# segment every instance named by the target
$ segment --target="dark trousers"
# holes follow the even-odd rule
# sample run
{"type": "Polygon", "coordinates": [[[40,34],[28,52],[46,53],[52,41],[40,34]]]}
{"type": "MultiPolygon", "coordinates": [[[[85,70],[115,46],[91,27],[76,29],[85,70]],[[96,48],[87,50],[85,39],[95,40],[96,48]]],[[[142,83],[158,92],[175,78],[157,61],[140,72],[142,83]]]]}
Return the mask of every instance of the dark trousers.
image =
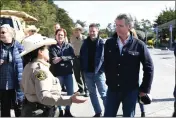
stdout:
{"type": "Polygon", "coordinates": [[[0,94],[1,108],[1,117],[11,117],[11,113],[10,111],[13,105],[15,113],[15,116],[18,117],[21,115],[21,105],[20,103],[18,104],[15,103],[16,95],[15,90],[0,90],[0,94]]]}
{"type": "Polygon", "coordinates": [[[87,87],[85,83],[85,79],[82,70],[81,72],[80,63],[80,58],[79,57],[75,57],[75,59],[73,61],[73,67],[75,78],[78,84],[79,90],[79,92],[87,92],[87,87]]]}
{"type": "MultiPolygon", "coordinates": [[[[176,117],[176,81],[175,82],[174,92],[173,92],[173,95],[174,95],[175,101],[174,101],[174,113],[173,113],[173,117],[176,117]]],[[[176,58],[175,58],[175,68],[176,68],[176,58]]],[[[176,80],[176,74],[175,74],[175,80],[176,80]]],[[[176,73],[176,69],[175,69],[175,73],[176,73]]],[[[175,53],[175,51],[174,52],[175,53]]],[[[175,46],[176,47],[176,46],[175,46]]],[[[176,49],[176,48],[175,49],[176,49]]]]}
{"type": "Polygon", "coordinates": [[[145,112],[145,108],[143,104],[139,103],[139,105],[141,113],[144,113],[145,112]]]}
{"type": "Polygon", "coordinates": [[[174,112],[172,117],[176,117],[176,99],[175,97],[174,106],[174,112]]]}
{"type": "Polygon", "coordinates": [[[135,112],[136,104],[138,97],[138,90],[134,90],[130,92],[126,92],[112,91],[109,89],[108,90],[107,95],[105,108],[105,112],[104,116],[107,117],[116,117],[116,115],[118,111],[120,103],[122,102],[123,117],[133,117],[135,116],[135,112]]]}

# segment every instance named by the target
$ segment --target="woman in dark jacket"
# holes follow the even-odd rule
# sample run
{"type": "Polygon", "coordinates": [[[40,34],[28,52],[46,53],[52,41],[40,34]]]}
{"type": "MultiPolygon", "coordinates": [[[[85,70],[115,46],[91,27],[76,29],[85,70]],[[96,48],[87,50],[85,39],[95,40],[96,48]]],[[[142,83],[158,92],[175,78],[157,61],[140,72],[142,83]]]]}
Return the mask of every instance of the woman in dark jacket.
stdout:
{"type": "Polygon", "coordinates": [[[20,86],[19,84],[22,78],[23,65],[22,60],[19,54],[23,51],[23,48],[21,44],[19,44],[15,39],[14,41],[15,34],[14,30],[7,24],[5,24],[0,27],[0,89],[1,113],[1,117],[10,117],[10,110],[13,103],[15,114],[15,116],[18,117],[21,115],[21,107],[24,95],[20,88],[20,86]]]}
{"type": "MultiPolygon", "coordinates": [[[[65,85],[66,87],[67,95],[72,95],[74,93],[73,80],[72,74],[73,74],[72,68],[73,69],[72,63],[71,59],[72,60],[74,56],[74,52],[73,49],[70,44],[66,43],[65,39],[66,35],[67,37],[66,30],[61,28],[61,29],[56,30],[55,35],[56,41],[57,39],[57,44],[50,47],[51,71],[56,78],[57,76],[60,81],[61,85],[65,85]]],[[[70,110],[70,106],[66,106],[65,115],[63,115],[63,109],[62,111],[61,106],[59,106],[60,112],[60,116],[70,117],[72,116],[70,110]]]]}

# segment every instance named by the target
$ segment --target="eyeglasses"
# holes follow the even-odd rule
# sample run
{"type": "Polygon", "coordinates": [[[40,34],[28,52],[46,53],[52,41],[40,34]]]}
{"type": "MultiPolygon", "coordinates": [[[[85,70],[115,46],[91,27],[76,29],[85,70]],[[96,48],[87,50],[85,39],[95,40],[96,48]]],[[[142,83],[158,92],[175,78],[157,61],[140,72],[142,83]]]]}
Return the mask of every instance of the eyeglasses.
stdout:
{"type": "Polygon", "coordinates": [[[37,32],[34,30],[33,30],[29,30],[33,33],[37,32]]]}

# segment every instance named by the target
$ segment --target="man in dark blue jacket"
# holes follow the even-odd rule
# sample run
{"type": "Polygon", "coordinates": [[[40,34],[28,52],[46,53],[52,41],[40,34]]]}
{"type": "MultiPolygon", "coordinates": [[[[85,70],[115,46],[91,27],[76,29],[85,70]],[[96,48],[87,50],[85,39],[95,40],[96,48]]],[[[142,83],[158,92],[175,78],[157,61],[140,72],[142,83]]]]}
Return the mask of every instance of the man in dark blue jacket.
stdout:
{"type": "Polygon", "coordinates": [[[89,27],[89,37],[86,39],[84,41],[81,48],[80,52],[80,56],[81,68],[84,74],[85,80],[88,90],[89,91],[91,100],[95,113],[94,117],[100,117],[101,115],[102,110],[97,96],[96,89],[97,88],[101,97],[103,101],[104,106],[105,104],[106,99],[107,85],[105,84],[104,65],[104,47],[105,41],[98,36],[98,26],[97,28],[96,24],[91,24],[89,27]]]}
{"type": "Polygon", "coordinates": [[[107,117],[116,117],[117,112],[120,104],[122,101],[123,111],[123,116],[126,117],[134,117],[135,115],[135,109],[138,96],[143,96],[147,95],[150,91],[153,78],[154,69],[152,60],[150,56],[149,52],[145,44],[141,41],[133,37],[132,33],[130,31],[132,24],[132,19],[128,16],[125,14],[120,14],[116,19],[116,34],[111,38],[107,40],[105,46],[104,59],[105,71],[106,79],[106,83],[108,86],[107,96],[104,116],[107,117]],[[139,88],[139,77],[140,63],[142,63],[144,72],[143,81],[139,88]]]}

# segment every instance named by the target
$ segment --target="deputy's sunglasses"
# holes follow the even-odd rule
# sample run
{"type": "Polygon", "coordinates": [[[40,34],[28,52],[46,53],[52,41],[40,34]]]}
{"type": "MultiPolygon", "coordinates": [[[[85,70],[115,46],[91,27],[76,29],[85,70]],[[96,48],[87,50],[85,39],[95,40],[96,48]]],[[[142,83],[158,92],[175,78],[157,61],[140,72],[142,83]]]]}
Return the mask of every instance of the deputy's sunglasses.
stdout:
{"type": "Polygon", "coordinates": [[[34,30],[33,30],[29,30],[33,33],[37,32],[34,30]]]}

